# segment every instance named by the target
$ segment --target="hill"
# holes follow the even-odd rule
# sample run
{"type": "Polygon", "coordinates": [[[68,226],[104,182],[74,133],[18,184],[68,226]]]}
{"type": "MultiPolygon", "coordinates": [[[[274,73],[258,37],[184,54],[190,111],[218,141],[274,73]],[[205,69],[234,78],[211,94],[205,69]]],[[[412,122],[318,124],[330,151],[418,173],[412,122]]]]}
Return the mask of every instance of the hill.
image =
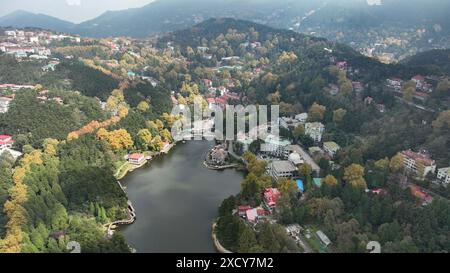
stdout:
{"type": "Polygon", "coordinates": [[[50,16],[42,14],[37,14],[25,11],[20,10],[0,18],[0,26],[7,27],[25,28],[29,27],[47,29],[64,32],[70,32],[76,24],[50,16]]]}

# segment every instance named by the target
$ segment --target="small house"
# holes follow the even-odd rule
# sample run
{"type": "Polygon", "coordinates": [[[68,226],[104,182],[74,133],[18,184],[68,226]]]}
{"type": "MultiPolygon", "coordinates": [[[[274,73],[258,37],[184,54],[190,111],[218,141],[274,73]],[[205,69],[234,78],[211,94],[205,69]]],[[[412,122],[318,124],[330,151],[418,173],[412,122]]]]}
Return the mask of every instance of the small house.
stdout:
{"type": "Polygon", "coordinates": [[[146,160],[145,155],[143,154],[137,153],[132,154],[128,155],[128,162],[131,164],[135,165],[139,165],[143,164],[146,160]]]}

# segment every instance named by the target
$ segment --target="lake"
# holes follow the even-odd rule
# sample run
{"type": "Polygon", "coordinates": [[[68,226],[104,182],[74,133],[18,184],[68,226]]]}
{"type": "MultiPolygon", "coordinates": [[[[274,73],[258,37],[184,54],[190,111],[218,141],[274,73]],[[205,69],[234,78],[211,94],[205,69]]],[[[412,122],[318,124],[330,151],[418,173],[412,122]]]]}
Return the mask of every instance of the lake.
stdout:
{"type": "Polygon", "coordinates": [[[136,210],[137,218],[136,223],[120,228],[130,246],[142,253],[161,252],[167,253],[180,252],[196,253],[201,252],[215,252],[211,237],[211,223],[217,216],[218,207],[224,199],[239,192],[241,183],[243,179],[243,173],[232,169],[217,171],[210,170],[204,167],[203,162],[208,151],[214,146],[214,142],[200,141],[190,141],[184,144],[181,143],[174,147],[168,155],[161,156],[151,161],[149,165],[133,172],[120,182],[126,187],[128,196],[136,210]]]}

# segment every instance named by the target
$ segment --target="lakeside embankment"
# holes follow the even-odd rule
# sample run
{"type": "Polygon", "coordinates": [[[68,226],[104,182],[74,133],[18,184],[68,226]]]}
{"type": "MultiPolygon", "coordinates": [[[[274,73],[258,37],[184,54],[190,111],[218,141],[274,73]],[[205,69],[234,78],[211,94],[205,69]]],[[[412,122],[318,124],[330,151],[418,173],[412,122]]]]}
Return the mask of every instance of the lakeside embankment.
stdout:
{"type": "Polygon", "coordinates": [[[143,167],[149,163],[154,157],[164,154],[167,154],[176,144],[177,143],[173,143],[169,145],[166,148],[159,152],[154,153],[150,152],[144,153],[147,158],[150,157],[150,159],[148,159],[144,162],[142,164],[138,165],[131,164],[127,162],[124,162],[124,164],[118,168],[115,175],[116,179],[120,180],[126,177],[127,174],[134,171],[135,170],[143,167]]]}
{"type": "Polygon", "coordinates": [[[216,249],[219,253],[234,253],[228,250],[224,247],[223,247],[218,239],[216,234],[217,220],[213,222],[212,227],[212,237],[214,245],[216,249]]]}

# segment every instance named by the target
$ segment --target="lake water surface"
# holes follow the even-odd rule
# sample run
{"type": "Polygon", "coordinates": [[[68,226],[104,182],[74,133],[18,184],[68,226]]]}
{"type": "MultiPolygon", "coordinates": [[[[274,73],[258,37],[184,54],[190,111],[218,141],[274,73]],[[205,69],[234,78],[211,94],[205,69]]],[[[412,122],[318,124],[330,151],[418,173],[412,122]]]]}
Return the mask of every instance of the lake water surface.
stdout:
{"type": "Polygon", "coordinates": [[[203,161],[209,149],[213,147],[214,143],[205,141],[191,141],[186,143],[175,146],[169,154],[154,159],[149,166],[142,168],[131,173],[120,182],[127,188],[128,196],[136,209],[137,219],[135,223],[121,229],[128,243],[139,252],[215,252],[211,237],[211,223],[217,215],[218,207],[224,199],[239,192],[243,174],[233,169],[218,171],[209,170],[203,166],[203,161]]]}

